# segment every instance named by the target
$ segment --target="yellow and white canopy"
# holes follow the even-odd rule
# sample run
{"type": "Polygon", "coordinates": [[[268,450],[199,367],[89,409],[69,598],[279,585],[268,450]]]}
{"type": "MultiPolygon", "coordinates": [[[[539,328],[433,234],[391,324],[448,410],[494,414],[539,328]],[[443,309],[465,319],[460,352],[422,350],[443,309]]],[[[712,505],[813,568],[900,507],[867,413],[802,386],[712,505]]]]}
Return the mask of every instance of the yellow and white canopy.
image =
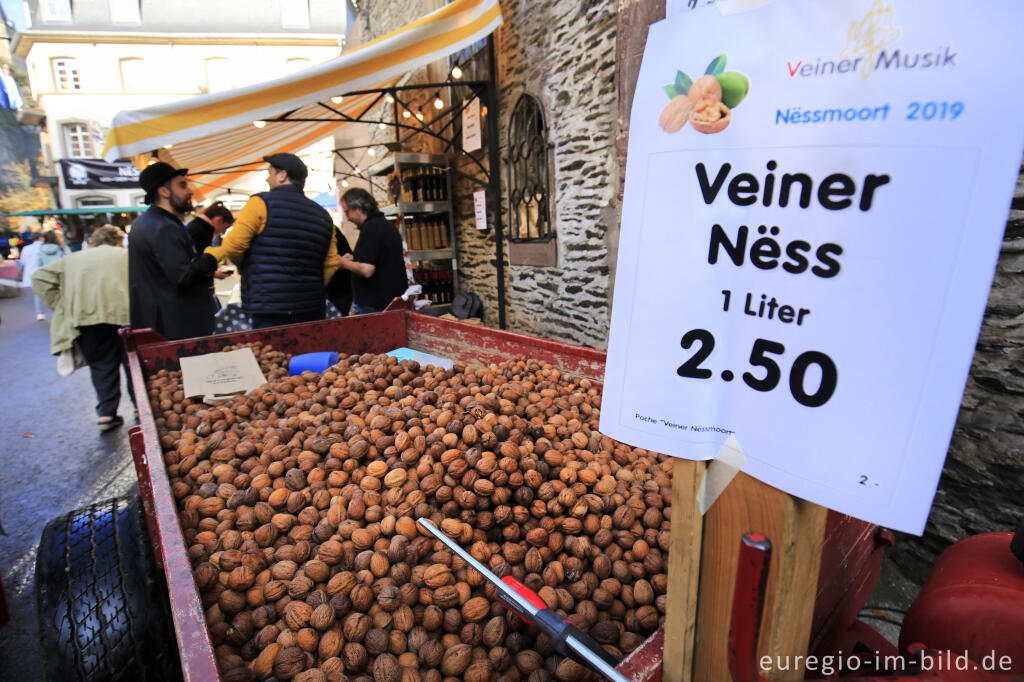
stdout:
{"type": "Polygon", "coordinates": [[[375,95],[347,96],[341,105],[330,103],[330,98],[347,92],[383,88],[394,84],[404,74],[461,49],[489,35],[502,21],[498,0],[458,0],[376,40],[344,53],[338,58],[282,78],[133,111],[118,112],[107,135],[104,157],[108,160],[150,153],[171,144],[174,165],[194,170],[227,169],[231,171],[204,177],[204,192],[225,185],[260,167],[262,155],[285,151],[294,153],[329,135],[337,127],[344,124],[346,115],[357,116],[375,99],[375,95]],[[253,122],[286,115],[291,119],[315,118],[328,120],[268,124],[262,128],[253,127],[253,122]]]}

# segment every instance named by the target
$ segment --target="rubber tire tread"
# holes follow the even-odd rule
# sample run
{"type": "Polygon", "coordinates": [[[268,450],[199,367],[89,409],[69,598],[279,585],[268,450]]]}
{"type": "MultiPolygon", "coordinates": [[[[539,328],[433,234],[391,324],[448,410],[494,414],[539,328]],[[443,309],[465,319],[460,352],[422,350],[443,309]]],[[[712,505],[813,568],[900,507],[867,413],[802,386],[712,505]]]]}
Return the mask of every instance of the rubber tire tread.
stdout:
{"type": "Polygon", "coordinates": [[[156,567],[139,497],[109,499],[68,513],[49,522],[42,533],[36,565],[36,592],[39,635],[47,681],[111,682],[115,681],[176,682],[183,679],[171,622],[168,597],[163,575],[156,567]]]}

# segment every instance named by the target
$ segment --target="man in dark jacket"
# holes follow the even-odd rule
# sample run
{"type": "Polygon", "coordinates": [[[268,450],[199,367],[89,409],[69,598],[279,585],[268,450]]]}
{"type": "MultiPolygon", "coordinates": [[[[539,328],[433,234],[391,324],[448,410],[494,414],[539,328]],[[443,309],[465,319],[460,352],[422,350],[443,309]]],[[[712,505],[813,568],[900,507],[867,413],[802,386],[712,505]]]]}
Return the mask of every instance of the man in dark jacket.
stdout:
{"type": "Polygon", "coordinates": [[[303,189],[308,172],[304,163],[295,154],[279,153],[263,157],[269,164],[267,179],[270,191],[251,196],[220,246],[207,248],[205,252],[218,260],[229,258],[241,271],[243,309],[252,316],[254,328],[258,328],[324,319],[326,309],[326,284],[339,266],[333,223],[325,209],[304,195],[303,189]]]}
{"type": "Polygon", "coordinates": [[[356,224],[359,229],[359,235],[353,253],[341,258],[341,266],[352,273],[353,311],[357,314],[362,314],[382,311],[394,298],[402,295],[408,286],[408,280],[401,237],[396,228],[385,219],[372,195],[360,188],[351,188],[342,197],[342,205],[346,218],[356,224]]]}
{"type": "Polygon", "coordinates": [[[196,252],[201,254],[208,247],[212,245],[215,237],[222,237],[235,220],[231,211],[222,202],[214,202],[197,214],[187,225],[187,229],[195,247],[196,252]]]}
{"type": "Polygon", "coordinates": [[[212,256],[197,254],[181,217],[192,209],[192,191],[185,177],[188,169],[175,169],[167,163],[156,162],[140,172],[139,183],[146,192],[145,202],[151,206],[132,223],[128,247],[131,326],[136,329],[148,327],[171,340],[210,335],[214,328],[214,303],[208,291],[218,264],[212,256]]]}

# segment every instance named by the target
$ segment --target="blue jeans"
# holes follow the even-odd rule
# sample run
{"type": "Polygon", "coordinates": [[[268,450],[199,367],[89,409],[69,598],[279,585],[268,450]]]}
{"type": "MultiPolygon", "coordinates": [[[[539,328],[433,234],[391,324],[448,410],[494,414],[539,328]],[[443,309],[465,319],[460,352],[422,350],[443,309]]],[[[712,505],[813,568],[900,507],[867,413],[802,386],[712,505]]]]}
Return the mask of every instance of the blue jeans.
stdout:
{"type": "Polygon", "coordinates": [[[363,314],[380,312],[384,309],[381,307],[367,306],[361,305],[357,303],[353,303],[352,309],[355,314],[363,314]]]}

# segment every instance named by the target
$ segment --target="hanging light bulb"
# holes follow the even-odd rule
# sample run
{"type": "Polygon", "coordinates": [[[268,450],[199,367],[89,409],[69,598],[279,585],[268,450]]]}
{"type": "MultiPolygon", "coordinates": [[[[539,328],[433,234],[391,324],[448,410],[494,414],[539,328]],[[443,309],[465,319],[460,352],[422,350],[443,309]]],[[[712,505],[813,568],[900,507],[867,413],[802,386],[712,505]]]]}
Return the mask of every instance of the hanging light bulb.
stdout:
{"type": "Polygon", "coordinates": [[[347,179],[343,179],[341,183],[341,186],[347,188],[349,185],[349,183],[347,179]]]}
{"type": "Polygon", "coordinates": [[[353,171],[355,175],[359,175],[361,174],[361,170],[359,167],[355,167],[354,166],[353,171]]]}
{"type": "Polygon", "coordinates": [[[403,118],[410,118],[412,115],[410,111],[406,110],[404,110],[402,114],[403,116],[403,118]]]}
{"type": "Polygon", "coordinates": [[[378,125],[379,129],[384,130],[382,129],[386,129],[386,123],[382,120],[381,120],[378,125]]]}
{"type": "Polygon", "coordinates": [[[376,155],[376,152],[374,148],[370,147],[367,151],[368,155],[372,157],[376,155]]]}
{"type": "Polygon", "coordinates": [[[439,93],[435,93],[435,97],[433,103],[435,109],[440,110],[444,108],[444,102],[440,97],[439,93]]]}
{"type": "Polygon", "coordinates": [[[330,98],[331,102],[335,104],[339,104],[343,102],[344,97],[339,95],[340,96],[333,96],[330,98]]]}
{"type": "Polygon", "coordinates": [[[254,121],[253,122],[253,126],[259,129],[265,127],[267,122],[264,120],[256,120],[254,121]]]}
{"type": "Polygon", "coordinates": [[[453,66],[451,71],[451,75],[453,79],[460,79],[463,74],[461,67],[457,64],[453,66]]]}
{"type": "Polygon", "coordinates": [[[386,101],[389,105],[390,104],[394,103],[394,98],[392,95],[388,94],[386,97],[386,101]]]}
{"type": "Polygon", "coordinates": [[[425,117],[421,110],[418,110],[416,114],[416,118],[420,121],[424,121],[425,117]]]}

